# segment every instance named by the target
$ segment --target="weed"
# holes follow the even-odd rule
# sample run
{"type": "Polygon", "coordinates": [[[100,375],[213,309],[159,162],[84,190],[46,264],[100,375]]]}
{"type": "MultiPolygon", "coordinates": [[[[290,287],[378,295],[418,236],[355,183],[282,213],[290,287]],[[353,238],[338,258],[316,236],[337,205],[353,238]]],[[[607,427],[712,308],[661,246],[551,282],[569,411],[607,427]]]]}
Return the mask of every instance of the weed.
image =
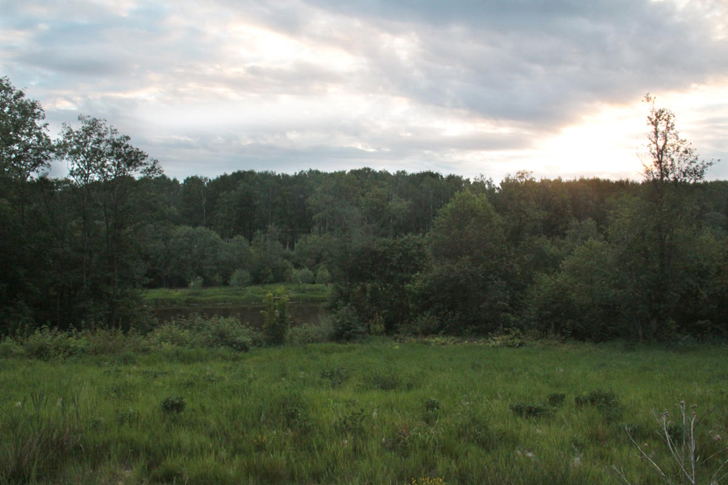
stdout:
{"type": "Polygon", "coordinates": [[[81,434],[78,398],[74,397],[67,401],[59,398],[57,406],[48,406],[49,399],[43,390],[30,394],[30,399],[25,399],[12,408],[3,415],[1,432],[3,438],[0,442],[0,483],[23,483],[41,480],[54,471],[71,455],[79,442],[81,434]]]}
{"type": "Polygon", "coordinates": [[[168,415],[179,414],[185,410],[186,404],[184,397],[177,396],[179,397],[168,397],[164,398],[161,402],[161,407],[163,412],[168,415]]]}
{"type": "Polygon", "coordinates": [[[289,296],[283,292],[282,287],[274,292],[268,292],[263,302],[265,307],[261,312],[264,318],[263,329],[268,345],[283,345],[290,323],[288,307],[289,296]]]}
{"type": "Polygon", "coordinates": [[[364,387],[367,389],[389,391],[398,389],[402,384],[401,378],[393,373],[383,373],[379,371],[376,371],[364,376],[363,381],[364,387]]]}
{"type": "Polygon", "coordinates": [[[425,410],[429,412],[435,411],[439,411],[440,409],[440,402],[434,398],[430,398],[426,401],[425,406],[425,410]]]}
{"type": "Polygon", "coordinates": [[[360,409],[359,411],[355,411],[337,420],[334,424],[334,428],[337,432],[345,435],[360,436],[363,432],[364,428],[363,424],[366,417],[364,410],[360,409]]]}
{"type": "MultiPolygon", "coordinates": [[[[700,456],[697,429],[700,421],[695,410],[697,405],[690,406],[691,411],[687,410],[685,400],[679,403],[680,414],[676,423],[672,421],[669,411],[666,410],[656,418],[663,441],[669,452],[670,460],[666,463],[658,464],[654,453],[647,453],[644,448],[634,438],[629,429],[625,428],[632,444],[637,448],[644,463],[667,484],[688,483],[692,485],[697,485],[703,477],[706,483],[713,485],[719,483],[728,476],[728,471],[725,470],[728,465],[728,459],[724,459],[718,463],[712,474],[706,470],[713,459],[726,452],[728,448],[722,448],[705,458],[700,456]]],[[[612,469],[621,480],[631,485],[624,471],[612,465],[612,469]]]]}
{"type": "Polygon", "coordinates": [[[425,403],[425,411],[423,416],[423,420],[428,424],[433,424],[437,422],[440,418],[440,402],[433,398],[429,398],[425,403]]]}
{"type": "Polygon", "coordinates": [[[432,478],[428,477],[418,478],[419,479],[412,478],[411,485],[447,485],[443,478],[436,477],[432,478]]]}
{"type": "Polygon", "coordinates": [[[329,381],[332,388],[336,388],[340,386],[349,379],[349,373],[347,369],[339,367],[330,369],[326,369],[321,372],[321,378],[329,381]]]}
{"type": "Polygon", "coordinates": [[[622,414],[622,407],[620,402],[615,393],[611,391],[604,391],[599,389],[580,396],[576,396],[574,401],[577,408],[588,406],[595,407],[606,419],[611,420],[619,418],[622,414]]]}
{"type": "Polygon", "coordinates": [[[562,406],[565,399],[565,394],[561,393],[553,393],[548,396],[547,400],[549,405],[555,408],[561,407],[562,406]]]}
{"type": "Polygon", "coordinates": [[[520,417],[532,418],[547,417],[551,416],[553,413],[553,408],[544,403],[532,404],[520,402],[513,402],[509,404],[509,409],[516,415],[520,417]]]}
{"type": "Polygon", "coordinates": [[[140,420],[140,416],[138,412],[130,408],[130,409],[124,411],[118,410],[114,410],[115,419],[118,426],[121,427],[126,425],[132,427],[137,425],[140,420]]]}
{"type": "Polygon", "coordinates": [[[286,337],[287,344],[295,345],[303,345],[308,344],[328,342],[332,340],[334,331],[330,318],[322,318],[318,324],[311,324],[307,323],[290,328],[286,337]]]}

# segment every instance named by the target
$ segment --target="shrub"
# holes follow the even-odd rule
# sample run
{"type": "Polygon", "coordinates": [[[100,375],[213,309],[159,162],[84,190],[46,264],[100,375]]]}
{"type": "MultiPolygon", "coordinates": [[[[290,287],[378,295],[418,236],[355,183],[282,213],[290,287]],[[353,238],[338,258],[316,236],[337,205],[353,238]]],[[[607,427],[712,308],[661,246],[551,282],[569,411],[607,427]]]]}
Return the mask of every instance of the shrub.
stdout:
{"type": "Polygon", "coordinates": [[[318,324],[304,324],[289,328],[285,341],[292,345],[303,345],[307,344],[328,342],[333,339],[334,331],[332,323],[329,318],[322,318],[318,324]]]}
{"type": "Polygon", "coordinates": [[[514,402],[509,404],[509,409],[518,416],[527,418],[536,417],[547,417],[553,415],[553,408],[544,403],[533,404],[520,402],[514,402]]]}
{"type": "Polygon", "coordinates": [[[262,346],[263,339],[259,331],[242,324],[238,319],[230,317],[219,317],[205,318],[199,315],[194,315],[189,317],[176,319],[161,325],[145,336],[142,344],[144,348],[156,350],[173,347],[193,349],[198,348],[227,348],[238,351],[246,351],[253,347],[262,346]]]}
{"type": "Polygon", "coordinates": [[[205,346],[210,347],[223,347],[238,351],[247,351],[252,347],[260,344],[260,337],[256,338],[255,331],[249,327],[242,325],[237,319],[231,318],[215,317],[207,321],[207,325],[202,328],[205,346]]]}
{"type": "Polygon", "coordinates": [[[334,339],[340,341],[358,341],[365,337],[367,333],[367,327],[361,320],[354,307],[350,305],[345,305],[334,312],[332,316],[334,332],[334,339]]]}
{"type": "Polygon", "coordinates": [[[398,332],[404,335],[423,336],[434,335],[441,329],[441,321],[434,315],[428,312],[426,312],[417,316],[409,325],[402,325],[398,328],[398,332]]]}
{"type": "Polygon", "coordinates": [[[84,353],[88,345],[88,343],[82,335],[73,330],[69,332],[63,332],[56,329],[51,329],[45,326],[38,329],[27,337],[22,343],[23,347],[29,356],[43,360],[60,359],[79,355],[84,353]]]}
{"type": "Polygon", "coordinates": [[[5,337],[0,343],[0,358],[4,358],[21,357],[25,354],[25,350],[20,344],[10,337],[5,337]]]}
{"type": "Polygon", "coordinates": [[[310,269],[306,268],[301,269],[293,270],[292,275],[292,279],[294,283],[303,284],[310,284],[314,283],[315,278],[313,273],[310,269]]]}
{"type": "Polygon", "coordinates": [[[290,324],[290,319],[288,309],[289,296],[284,293],[282,289],[278,289],[275,293],[269,292],[266,296],[264,300],[265,309],[261,311],[264,318],[263,330],[266,341],[269,345],[279,345],[283,344],[288,329],[290,324]]]}
{"type": "Polygon", "coordinates": [[[580,396],[576,396],[574,400],[576,407],[593,406],[608,419],[614,419],[620,417],[622,413],[622,407],[615,393],[611,391],[604,391],[600,389],[595,390],[580,396]]]}
{"type": "Polygon", "coordinates": [[[550,406],[554,407],[555,408],[560,407],[563,403],[565,399],[565,394],[561,393],[554,393],[549,395],[547,399],[550,406]]]}
{"type": "Polygon", "coordinates": [[[188,286],[191,291],[196,292],[201,291],[203,288],[203,278],[199,276],[195,277],[190,281],[188,286]]]}
{"type": "Polygon", "coordinates": [[[385,373],[379,371],[375,371],[364,376],[363,381],[364,388],[378,390],[389,391],[398,389],[402,384],[402,382],[398,375],[391,372],[385,373]]]}
{"type": "Polygon", "coordinates": [[[175,414],[179,414],[183,412],[186,406],[186,402],[184,397],[168,397],[164,398],[161,402],[161,407],[163,412],[168,415],[175,414]]]}
{"type": "Polygon", "coordinates": [[[324,284],[328,285],[331,281],[331,277],[330,273],[325,265],[321,265],[316,273],[315,282],[319,284],[324,284]]]}
{"type": "Polygon", "coordinates": [[[86,353],[93,355],[123,355],[140,350],[143,338],[135,332],[129,332],[125,333],[116,329],[97,329],[97,330],[85,332],[83,334],[87,342],[86,353]]]}
{"type": "Polygon", "coordinates": [[[238,288],[244,288],[248,286],[252,283],[252,277],[250,273],[246,270],[240,269],[236,269],[233,273],[230,279],[230,286],[238,288]]]}
{"type": "Polygon", "coordinates": [[[349,373],[347,369],[339,367],[331,369],[326,369],[321,372],[321,378],[326,379],[330,382],[332,388],[337,388],[346,381],[349,377],[349,373]]]}

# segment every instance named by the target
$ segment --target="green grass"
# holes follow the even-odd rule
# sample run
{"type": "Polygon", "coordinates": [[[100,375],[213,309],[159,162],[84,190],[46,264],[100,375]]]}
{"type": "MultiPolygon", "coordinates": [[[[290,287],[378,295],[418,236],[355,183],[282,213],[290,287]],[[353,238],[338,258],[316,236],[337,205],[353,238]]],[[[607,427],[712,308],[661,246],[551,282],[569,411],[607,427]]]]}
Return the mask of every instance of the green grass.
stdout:
{"type": "Polygon", "coordinates": [[[211,287],[196,291],[188,289],[168,289],[164,288],[145,290],[143,300],[145,304],[157,307],[180,307],[192,305],[254,305],[261,304],[267,293],[273,291],[277,288],[283,288],[289,295],[292,303],[325,303],[330,288],[322,284],[298,284],[286,283],[279,284],[252,286],[244,288],[224,287],[211,287]]]}
{"type": "MultiPolygon", "coordinates": [[[[227,483],[374,484],[442,483],[451,484],[579,484],[620,483],[609,471],[613,465],[621,468],[632,483],[656,484],[662,481],[641,462],[623,427],[629,425],[639,443],[654,453],[655,462],[670,465],[670,459],[660,440],[654,414],[668,408],[675,412],[680,399],[697,406],[702,457],[722,448],[717,436],[728,437],[728,387],[727,348],[715,346],[700,347],[679,353],[655,347],[626,351],[619,346],[533,344],[517,349],[470,344],[440,346],[375,339],[365,344],[324,344],[256,350],[248,353],[174,348],[119,357],[87,356],[48,362],[23,358],[0,359],[0,452],[0,483],[154,483],[223,484],[227,483]],[[512,411],[542,405],[564,393],[563,404],[531,417],[512,411]],[[588,404],[595,390],[612,391],[618,402],[605,408],[588,404]]],[[[714,471],[719,460],[705,466],[714,471]]]]}

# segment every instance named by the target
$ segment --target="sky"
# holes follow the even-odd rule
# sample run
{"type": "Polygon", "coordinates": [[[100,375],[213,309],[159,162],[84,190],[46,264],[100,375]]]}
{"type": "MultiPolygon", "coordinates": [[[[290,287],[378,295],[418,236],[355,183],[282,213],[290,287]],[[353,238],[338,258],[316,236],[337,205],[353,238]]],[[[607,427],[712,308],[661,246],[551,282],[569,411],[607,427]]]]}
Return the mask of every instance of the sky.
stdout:
{"type": "MultiPolygon", "coordinates": [[[[536,178],[602,177],[639,179],[645,152],[647,104],[640,102],[648,91],[657,97],[657,106],[673,109],[681,135],[691,142],[703,160],[724,159],[709,171],[708,178],[728,179],[728,0],[299,0],[265,1],[225,0],[0,0],[0,74],[43,105],[53,138],[65,122],[77,126],[79,114],[103,118],[159,162],[167,175],[181,179],[191,175],[215,176],[240,170],[265,170],[290,173],[311,169],[330,171],[369,167],[379,170],[416,172],[426,170],[499,180],[520,170],[531,171],[536,178]]],[[[57,163],[52,174],[62,176],[66,167],[57,163]]]]}

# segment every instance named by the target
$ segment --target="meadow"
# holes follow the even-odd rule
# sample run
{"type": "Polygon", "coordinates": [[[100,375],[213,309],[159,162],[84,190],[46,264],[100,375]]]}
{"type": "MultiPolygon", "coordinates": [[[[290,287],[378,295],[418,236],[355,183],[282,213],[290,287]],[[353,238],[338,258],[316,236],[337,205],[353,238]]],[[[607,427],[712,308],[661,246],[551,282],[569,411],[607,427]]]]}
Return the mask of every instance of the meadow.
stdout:
{"type": "Polygon", "coordinates": [[[640,458],[637,443],[669,477],[678,477],[677,461],[661,437],[660,413],[669,409],[669,434],[683,453],[682,438],[694,436],[697,444],[697,483],[708,483],[727,457],[722,452],[728,424],[728,350],[723,346],[693,345],[673,348],[582,344],[542,341],[511,349],[506,341],[461,342],[451,339],[398,341],[379,336],[357,344],[322,343],[236,351],[226,348],[206,349],[165,342],[152,345],[128,344],[129,336],[109,332],[85,336],[83,353],[66,341],[64,353],[38,353],[36,348],[7,340],[0,345],[0,434],[0,483],[217,484],[249,483],[352,484],[575,484],[624,483],[620,473],[632,484],[669,483],[640,458]],[[681,421],[679,401],[700,418],[693,434],[681,421]]]}

